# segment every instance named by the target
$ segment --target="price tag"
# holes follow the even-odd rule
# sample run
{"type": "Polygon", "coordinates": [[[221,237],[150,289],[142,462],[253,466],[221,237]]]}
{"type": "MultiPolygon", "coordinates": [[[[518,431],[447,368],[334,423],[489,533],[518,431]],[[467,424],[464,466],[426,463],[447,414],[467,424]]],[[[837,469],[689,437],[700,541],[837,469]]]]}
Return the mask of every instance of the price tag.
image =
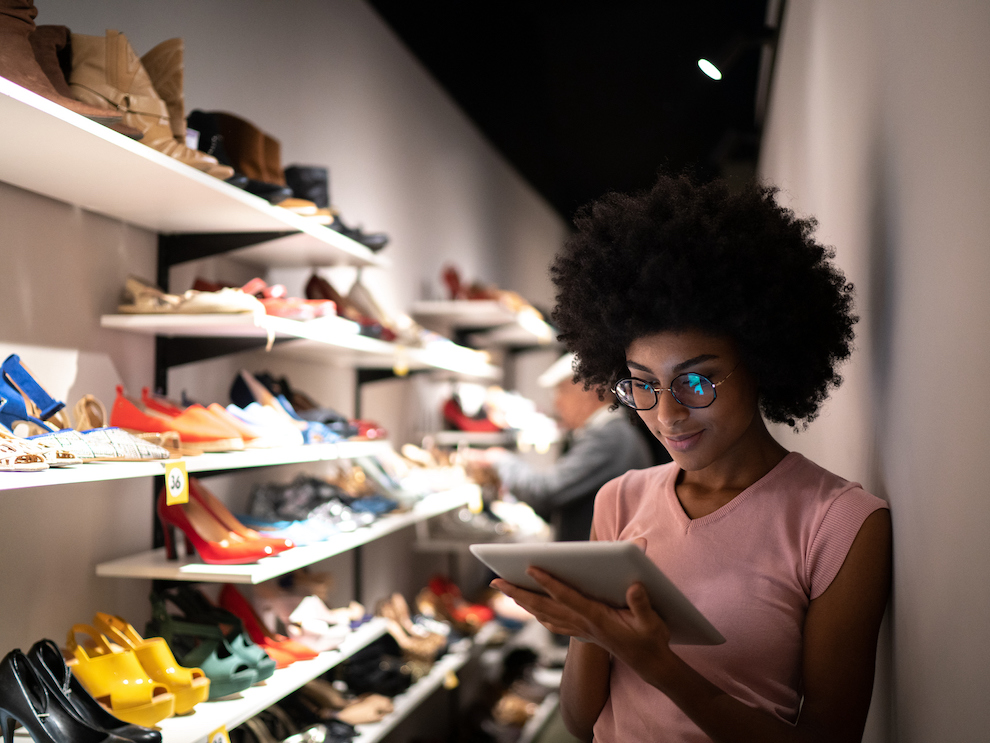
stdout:
{"type": "Polygon", "coordinates": [[[224,725],[209,734],[208,739],[209,743],[230,743],[229,735],[224,725]]]}
{"type": "Polygon", "coordinates": [[[178,461],[165,463],[166,499],[167,505],[175,505],[188,503],[189,499],[189,489],[188,476],[185,461],[178,461]]]}

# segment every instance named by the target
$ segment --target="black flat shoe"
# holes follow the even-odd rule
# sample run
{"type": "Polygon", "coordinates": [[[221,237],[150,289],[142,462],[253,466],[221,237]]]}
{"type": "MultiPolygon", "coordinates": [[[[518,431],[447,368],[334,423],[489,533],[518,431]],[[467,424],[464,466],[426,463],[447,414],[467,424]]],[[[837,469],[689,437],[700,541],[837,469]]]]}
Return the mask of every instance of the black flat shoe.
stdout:
{"type": "Polygon", "coordinates": [[[65,695],[50,691],[37,674],[28,659],[18,648],[6,655],[0,663],[0,725],[3,731],[4,743],[14,743],[14,729],[17,723],[25,728],[35,743],[129,743],[128,740],[92,727],[84,722],[76,713],[65,695]]]}
{"type": "Polygon", "coordinates": [[[65,697],[79,718],[90,727],[134,743],[161,743],[162,739],[161,733],[155,730],[123,721],[115,717],[97,702],[74,676],[66,665],[58,647],[52,640],[44,639],[34,644],[27,654],[28,660],[44,685],[52,694],[65,697]]]}

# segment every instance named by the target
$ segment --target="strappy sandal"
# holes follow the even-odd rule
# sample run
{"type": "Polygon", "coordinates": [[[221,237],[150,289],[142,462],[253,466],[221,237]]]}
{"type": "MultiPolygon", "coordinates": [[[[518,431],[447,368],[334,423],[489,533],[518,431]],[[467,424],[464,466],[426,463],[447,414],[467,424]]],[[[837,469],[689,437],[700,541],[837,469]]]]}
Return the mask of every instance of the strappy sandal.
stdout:
{"type": "Polygon", "coordinates": [[[165,686],[150,679],[133,652],[113,649],[105,636],[89,625],[77,624],[72,627],[67,636],[67,649],[74,658],[69,667],[91,695],[109,708],[115,716],[123,721],[150,727],[175,713],[175,698],[165,686]],[[78,634],[87,635],[92,639],[86,646],[76,640],[78,634]]]}
{"type": "Polygon", "coordinates": [[[196,704],[207,700],[211,683],[200,668],[183,666],[178,663],[163,637],[142,638],[129,623],[119,617],[100,612],[94,616],[94,626],[104,633],[106,637],[124,649],[133,651],[144,669],[152,680],[163,684],[175,697],[175,714],[182,715],[191,712],[196,704]]]}

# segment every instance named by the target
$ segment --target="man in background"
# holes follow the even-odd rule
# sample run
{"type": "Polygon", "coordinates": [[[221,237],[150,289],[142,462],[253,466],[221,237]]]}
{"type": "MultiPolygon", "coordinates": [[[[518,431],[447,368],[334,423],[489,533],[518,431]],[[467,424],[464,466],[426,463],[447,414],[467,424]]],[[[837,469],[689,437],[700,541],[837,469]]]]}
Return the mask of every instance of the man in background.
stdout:
{"type": "Polygon", "coordinates": [[[538,378],[540,386],[554,389],[554,407],[559,424],[567,431],[561,456],[545,471],[535,468],[518,455],[499,449],[486,452],[483,459],[497,472],[504,488],[551,522],[558,541],[580,541],[589,539],[596,493],[605,483],[631,469],[642,469],[654,465],[653,455],[644,437],[622,409],[609,410],[613,400],[609,393],[604,401],[599,399],[597,389],[585,390],[582,384],[572,382],[574,354],[565,354],[538,378]]]}

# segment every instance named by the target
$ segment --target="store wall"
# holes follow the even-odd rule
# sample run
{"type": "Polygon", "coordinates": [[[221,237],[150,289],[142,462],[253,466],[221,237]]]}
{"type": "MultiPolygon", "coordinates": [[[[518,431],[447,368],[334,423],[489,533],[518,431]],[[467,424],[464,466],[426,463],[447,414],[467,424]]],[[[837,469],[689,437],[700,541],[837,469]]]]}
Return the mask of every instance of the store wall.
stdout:
{"type": "MultiPolygon", "coordinates": [[[[495,282],[544,302],[550,294],[544,271],[532,271],[533,264],[545,265],[563,237],[564,223],[503,160],[366,5],[356,0],[281,2],[222,0],[157,3],[38,0],[39,23],[68,25],[74,32],[102,34],[109,27],[126,32],[139,55],[171,36],[186,39],[186,106],[230,110],[250,119],[282,140],[284,163],[326,164],[331,167],[333,200],[348,221],[391,233],[390,268],[368,270],[366,280],[388,308],[405,309],[415,299],[439,292],[438,272],[446,260],[458,263],[466,277],[495,282]],[[529,257],[528,265],[512,262],[520,253],[529,257]]],[[[19,353],[53,395],[72,404],[88,392],[109,405],[120,382],[134,395],[153,381],[154,340],[99,328],[99,315],[113,312],[128,273],[154,279],[156,235],[0,182],[0,264],[8,291],[0,292],[0,354],[19,353]]],[[[5,615],[0,620],[0,653],[47,636],[61,641],[71,623],[88,621],[97,609],[123,614],[141,630],[148,615],[148,582],[96,578],[94,564],[149,548],[151,540],[152,482],[140,480],[0,492],[0,558],[5,615]]],[[[171,393],[222,401],[239,367],[284,374],[319,401],[351,414],[354,403],[353,372],[285,361],[256,352],[175,368],[168,377],[171,393]]],[[[185,290],[196,274],[241,280],[251,269],[216,260],[173,270],[173,290],[185,290]]],[[[209,486],[236,507],[246,502],[254,476],[242,473],[209,480],[209,486]]],[[[385,558],[408,563],[406,545],[371,550],[377,562],[366,561],[366,585],[383,589],[373,575],[409,576],[380,565],[385,558]]],[[[339,599],[350,598],[350,557],[343,556],[321,567],[335,572],[339,599]]],[[[290,479],[299,468],[265,469],[260,477],[290,479]]],[[[61,167],[38,152],[39,167],[61,167]]],[[[397,585],[410,596],[419,586],[397,585]]]]}
{"type": "Polygon", "coordinates": [[[844,371],[846,382],[806,434],[783,435],[787,445],[890,500],[894,527],[894,583],[867,741],[986,741],[990,718],[987,701],[990,646],[985,630],[990,609],[989,466],[985,450],[990,437],[990,397],[982,392],[990,375],[990,253],[988,249],[990,178],[990,90],[985,82],[990,63],[990,5],[982,0],[899,0],[793,0],[787,4],[760,166],[761,176],[782,187],[782,198],[798,212],[817,216],[821,241],[835,246],[839,262],[856,285],[859,323],[856,354],[844,371]]]}

